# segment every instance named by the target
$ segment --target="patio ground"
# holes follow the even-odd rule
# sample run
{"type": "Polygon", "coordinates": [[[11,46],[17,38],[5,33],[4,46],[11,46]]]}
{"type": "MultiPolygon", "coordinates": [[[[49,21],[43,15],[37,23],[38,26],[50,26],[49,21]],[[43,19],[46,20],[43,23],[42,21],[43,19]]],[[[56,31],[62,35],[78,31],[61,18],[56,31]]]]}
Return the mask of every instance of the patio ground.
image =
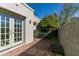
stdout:
{"type": "MultiPolygon", "coordinates": [[[[31,47],[29,48],[18,56],[52,56],[53,55],[54,57],[54,54],[52,54],[48,51],[49,47],[52,43],[52,41],[51,40],[47,40],[43,39],[44,40],[39,40],[39,42],[38,42],[31,47]]],[[[38,38],[35,38],[35,40],[38,40],[38,38]]]]}

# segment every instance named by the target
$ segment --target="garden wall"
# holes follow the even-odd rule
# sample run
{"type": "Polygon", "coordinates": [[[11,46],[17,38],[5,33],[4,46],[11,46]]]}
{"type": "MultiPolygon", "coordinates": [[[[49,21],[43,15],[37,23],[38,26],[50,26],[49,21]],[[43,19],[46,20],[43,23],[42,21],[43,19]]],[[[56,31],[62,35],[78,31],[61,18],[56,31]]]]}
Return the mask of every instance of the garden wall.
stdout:
{"type": "Polygon", "coordinates": [[[73,20],[72,22],[65,24],[60,28],[59,29],[59,38],[60,42],[62,45],[64,49],[65,53],[65,55],[70,56],[72,56],[79,55],[79,19],[77,20],[73,20]]]}

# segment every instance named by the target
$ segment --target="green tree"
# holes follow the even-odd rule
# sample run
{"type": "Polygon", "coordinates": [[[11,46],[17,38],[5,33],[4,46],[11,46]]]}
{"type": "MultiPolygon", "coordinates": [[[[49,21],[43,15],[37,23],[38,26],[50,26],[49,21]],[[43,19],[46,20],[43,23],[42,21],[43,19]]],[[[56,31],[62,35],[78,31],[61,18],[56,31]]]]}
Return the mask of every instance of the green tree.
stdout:
{"type": "Polygon", "coordinates": [[[76,12],[79,10],[79,6],[76,4],[69,4],[71,3],[67,4],[68,3],[64,4],[63,5],[62,9],[60,13],[59,20],[61,23],[61,25],[65,24],[66,22],[70,21],[70,19],[75,13],[76,12]]]}
{"type": "Polygon", "coordinates": [[[50,28],[54,29],[58,27],[58,24],[57,17],[56,13],[55,13],[51,15],[47,15],[40,21],[39,25],[40,24],[42,31],[49,31],[50,28]]]}

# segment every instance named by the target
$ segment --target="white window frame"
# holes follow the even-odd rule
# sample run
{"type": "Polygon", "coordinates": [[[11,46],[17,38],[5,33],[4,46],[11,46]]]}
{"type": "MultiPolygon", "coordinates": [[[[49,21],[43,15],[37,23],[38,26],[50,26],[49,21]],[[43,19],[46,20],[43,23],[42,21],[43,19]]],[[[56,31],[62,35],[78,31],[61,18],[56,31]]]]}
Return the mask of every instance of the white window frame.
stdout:
{"type": "MultiPolygon", "coordinates": [[[[3,46],[2,48],[1,43],[0,41],[0,52],[1,51],[7,49],[11,47],[15,46],[24,42],[24,37],[23,39],[24,34],[23,36],[24,32],[23,33],[24,27],[23,29],[24,25],[24,21],[22,21],[22,41],[20,41],[16,43],[14,43],[14,18],[12,17],[10,17],[9,24],[10,24],[9,29],[9,36],[10,44],[8,45],[3,46]]],[[[0,16],[0,28],[1,26],[1,14],[0,16]]],[[[1,28],[0,30],[0,39],[1,41],[1,28]]],[[[4,14],[4,13],[3,12],[3,14],[4,14]]],[[[6,25],[6,24],[5,23],[5,25],[6,25]]]]}

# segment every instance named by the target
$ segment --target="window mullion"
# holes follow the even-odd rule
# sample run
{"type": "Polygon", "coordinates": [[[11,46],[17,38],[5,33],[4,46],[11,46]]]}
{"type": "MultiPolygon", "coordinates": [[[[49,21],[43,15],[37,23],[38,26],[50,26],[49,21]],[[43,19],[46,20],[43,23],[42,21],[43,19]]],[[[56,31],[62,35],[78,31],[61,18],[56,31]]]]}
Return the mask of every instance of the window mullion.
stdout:
{"type": "Polygon", "coordinates": [[[6,36],[6,16],[5,19],[5,46],[6,44],[6,39],[7,41],[6,36]]]}
{"type": "MultiPolygon", "coordinates": [[[[0,16],[0,34],[1,32],[1,14],[0,16]]],[[[1,46],[1,33],[0,35],[0,48],[1,46]]]]}

